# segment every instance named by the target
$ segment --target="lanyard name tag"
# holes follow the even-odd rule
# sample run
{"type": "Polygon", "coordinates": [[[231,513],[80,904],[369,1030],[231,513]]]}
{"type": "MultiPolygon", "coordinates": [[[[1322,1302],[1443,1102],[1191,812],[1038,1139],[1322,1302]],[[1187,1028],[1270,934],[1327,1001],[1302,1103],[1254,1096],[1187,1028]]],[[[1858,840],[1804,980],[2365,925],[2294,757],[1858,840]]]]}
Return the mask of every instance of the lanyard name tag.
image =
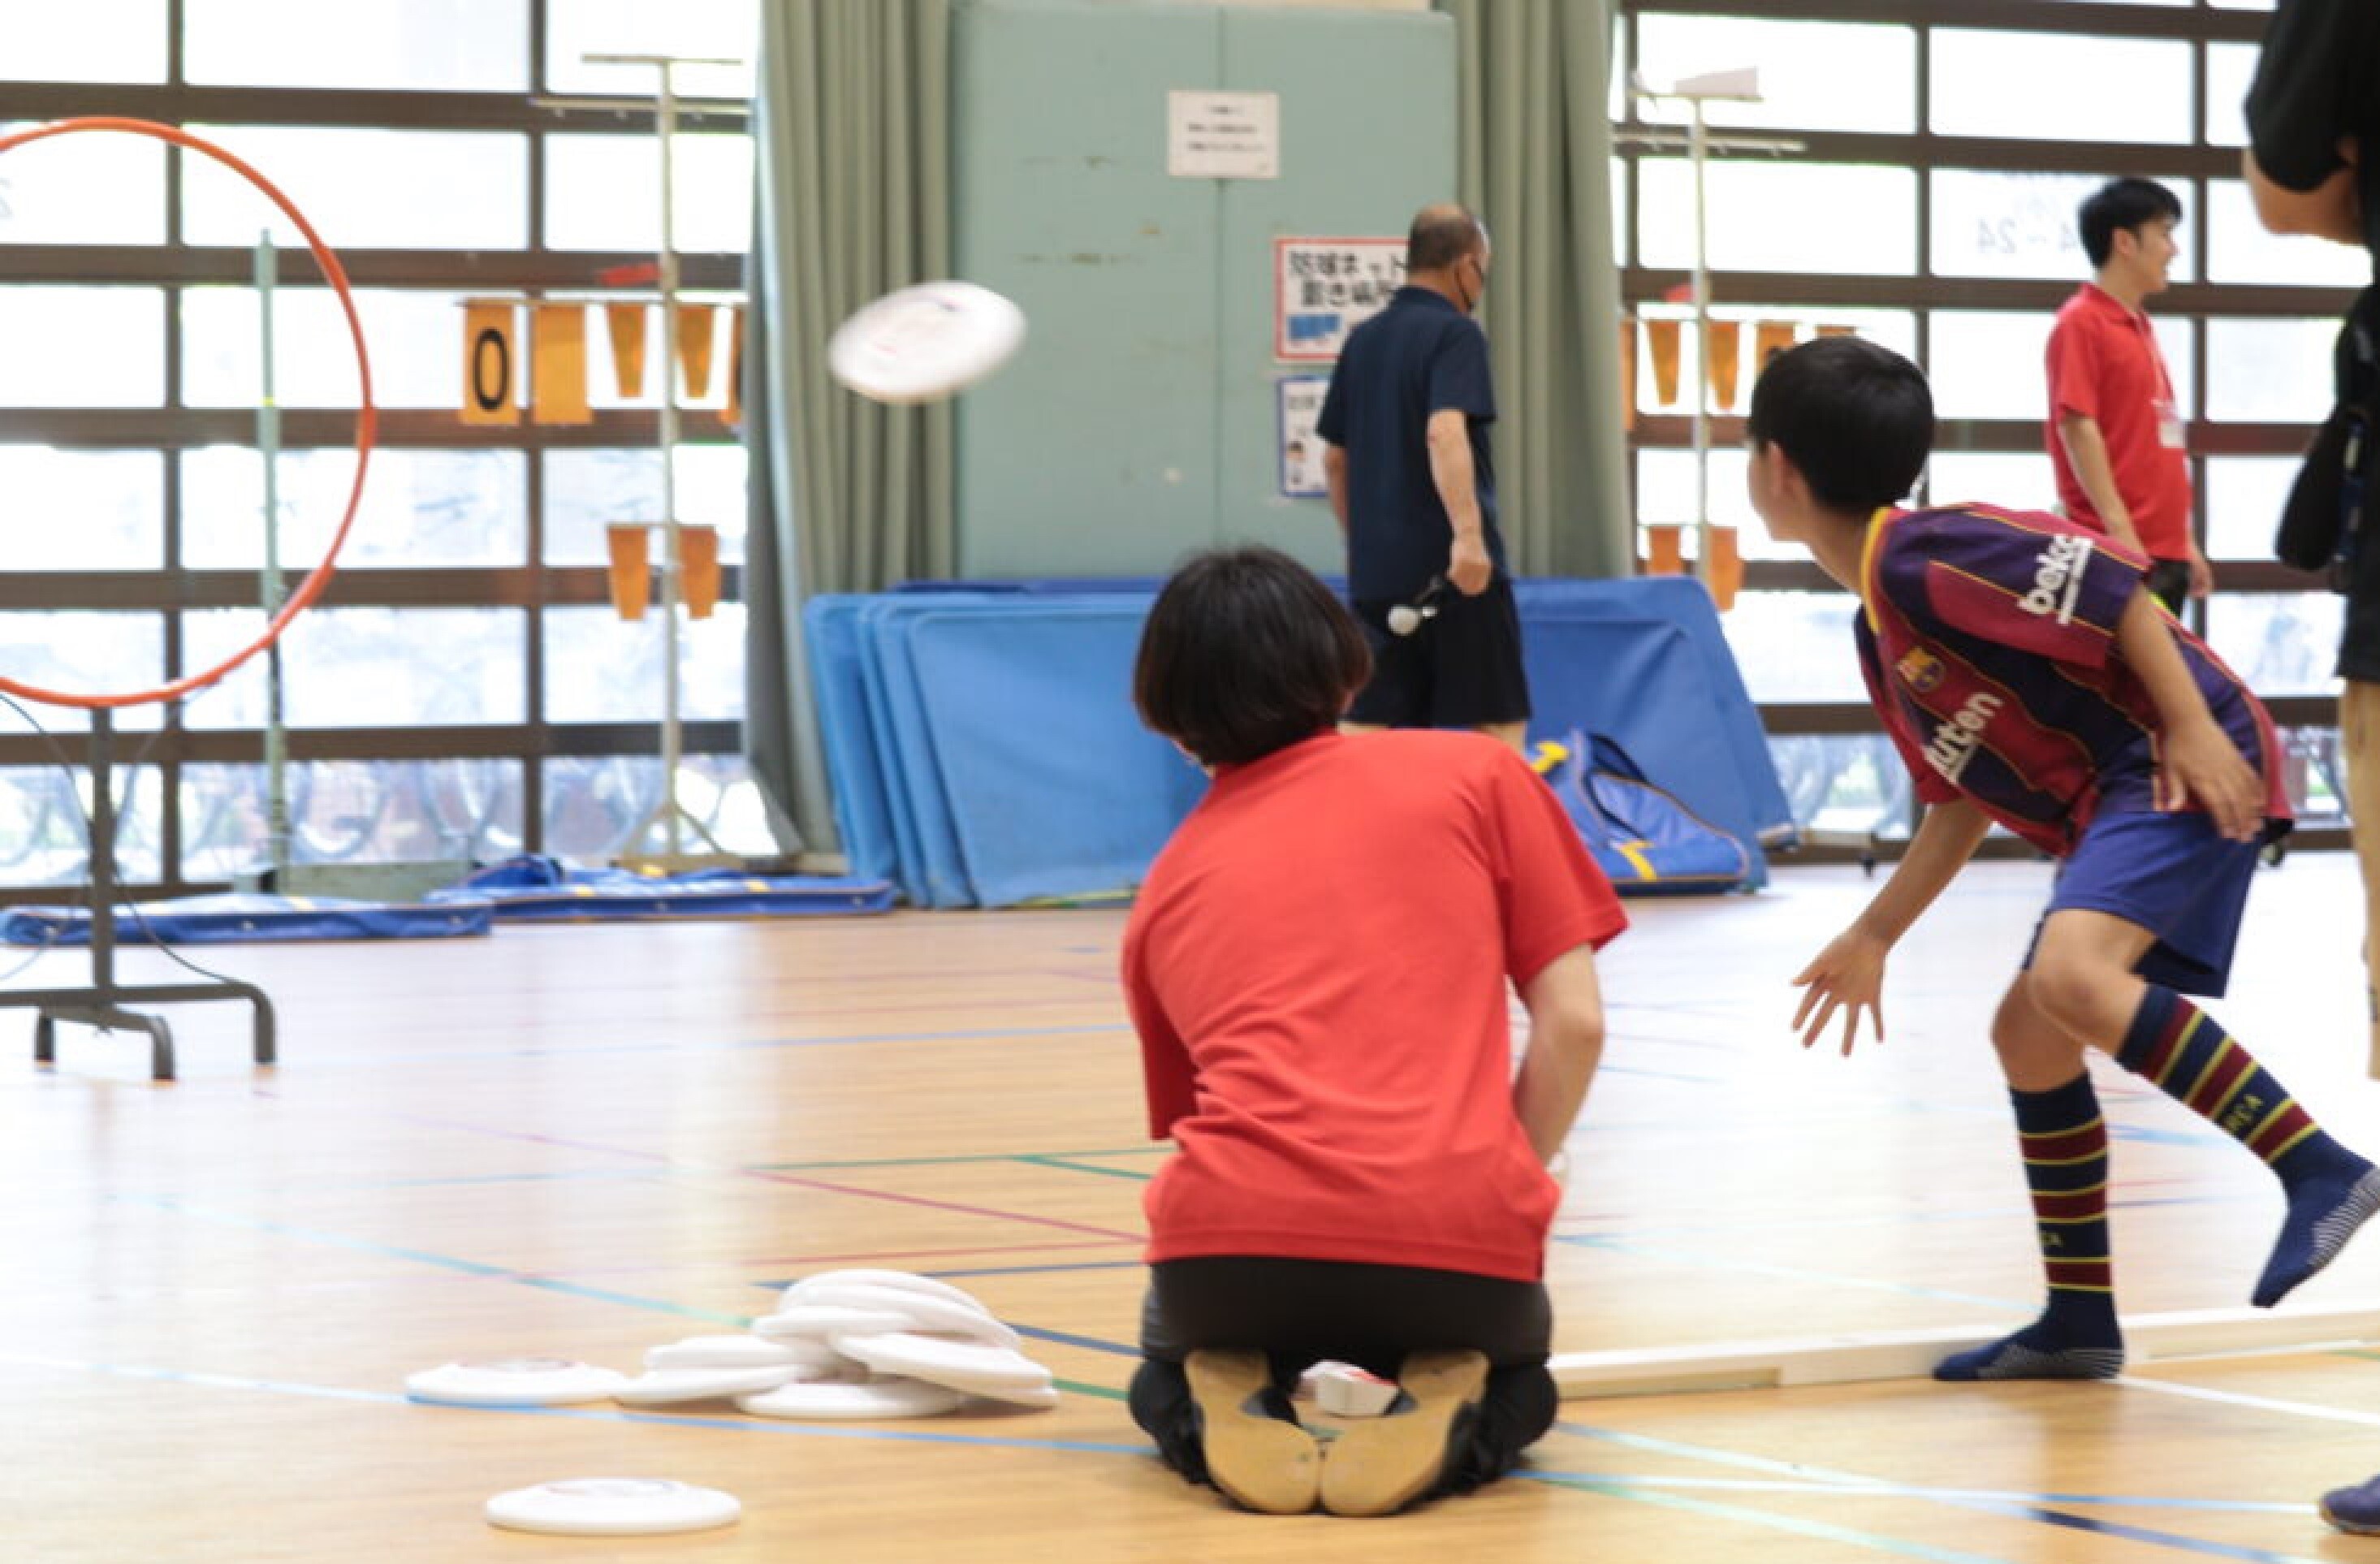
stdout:
{"type": "Polygon", "coordinates": [[[2179,450],[2185,447],[2185,427],[2173,403],[2161,399],[2155,403],[2155,412],[2160,443],[2164,448],[2179,450]]]}

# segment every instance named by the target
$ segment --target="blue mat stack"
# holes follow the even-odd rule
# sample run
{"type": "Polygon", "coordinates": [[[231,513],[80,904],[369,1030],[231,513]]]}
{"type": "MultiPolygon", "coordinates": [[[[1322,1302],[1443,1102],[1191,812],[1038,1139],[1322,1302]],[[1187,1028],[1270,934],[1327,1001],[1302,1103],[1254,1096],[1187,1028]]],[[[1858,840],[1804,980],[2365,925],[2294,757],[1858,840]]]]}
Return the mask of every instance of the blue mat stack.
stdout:
{"type": "MultiPolygon", "coordinates": [[[[1119,894],[1135,886],[1172,828],[1204,793],[1205,778],[1176,751],[1141,728],[1130,701],[1131,663],[1157,582],[1050,582],[917,587],[883,595],[819,597],[807,607],[806,628],[839,827],[854,877],[892,879],[909,902],[926,907],[1002,906],[1119,894]]],[[[1538,734],[1604,733],[1620,740],[1653,779],[1746,846],[1755,886],[1766,880],[1764,849],[1791,844],[1793,826],[1762,731],[1706,590],[1689,579],[1523,582],[1518,590],[1538,734]]]]}

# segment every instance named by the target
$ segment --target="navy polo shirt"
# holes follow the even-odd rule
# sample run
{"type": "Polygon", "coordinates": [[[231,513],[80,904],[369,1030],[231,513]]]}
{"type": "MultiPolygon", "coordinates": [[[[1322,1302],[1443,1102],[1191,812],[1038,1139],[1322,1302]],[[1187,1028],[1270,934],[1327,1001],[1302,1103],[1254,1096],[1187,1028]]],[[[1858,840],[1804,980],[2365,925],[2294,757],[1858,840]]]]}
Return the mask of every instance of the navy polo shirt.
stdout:
{"type": "Polygon", "coordinates": [[[1466,415],[1486,545],[1499,574],[1506,574],[1487,428],[1496,416],[1487,340],[1480,326],[1443,296],[1426,288],[1407,285],[1394,293],[1388,307],[1351,333],[1342,351],[1317,423],[1319,436],[1345,451],[1350,595],[1359,600],[1407,600],[1447,567],[1452,530],[1431,473],[1425,432],[1431,414],[1451,408],[1466,415]]]}

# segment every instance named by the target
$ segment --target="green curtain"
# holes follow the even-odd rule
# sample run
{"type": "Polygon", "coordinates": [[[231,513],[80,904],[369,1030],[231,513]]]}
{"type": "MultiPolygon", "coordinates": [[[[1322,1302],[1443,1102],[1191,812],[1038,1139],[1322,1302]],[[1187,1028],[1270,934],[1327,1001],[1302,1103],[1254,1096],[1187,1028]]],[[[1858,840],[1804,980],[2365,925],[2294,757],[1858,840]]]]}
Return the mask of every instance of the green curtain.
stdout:
{"type": "Polygon", "coordinates": [[[949,409],[892,408],[861,399],[835,385],[825,370],[827,343],[838,324],[861,305],[896,287],[949,274],[949,0],[763,0],[754,122],[758,212],[749,273],[745,441],[749,461],[746,753],[785,849],[824,851],[837,843],[801,631],[801,604],[814,593],[877,591],[907,578],[948,576],[954,565],[949,409]]]}
{"type": "Polygon", "coordinates": [[[1436,0],[1459,29],[1460,198],[1487,222],[1494,246],[1493,279],[1481,312],[1491,341],[1501,414],[1495,434],[1500,508],[1515,568],[1522,574],[1608,576],[1630,574],[1634,554],[1618,365],[1619,283],[1612,241],[1609,103],[1612,16],[1609,0],[1436,0]]]}

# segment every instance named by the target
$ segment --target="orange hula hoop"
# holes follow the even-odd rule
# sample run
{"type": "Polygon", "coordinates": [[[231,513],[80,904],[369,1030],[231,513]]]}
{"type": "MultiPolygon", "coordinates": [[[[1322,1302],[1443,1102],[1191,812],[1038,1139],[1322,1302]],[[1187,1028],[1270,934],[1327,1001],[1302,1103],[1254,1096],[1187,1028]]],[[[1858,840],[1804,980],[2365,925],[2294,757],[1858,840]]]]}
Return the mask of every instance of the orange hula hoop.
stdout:
{"type": "Polygon", "coordinates": [[[129,117],[87,116],[59,120],[0,138],[0,154],[39,139],[84,131],[113,131],[144,136],[202,153],[242,176],[281,211],[302,233],[322,274],[336,294],[354,343],[360,382],[360,399],[356,426],[356,468],[346,511],[322,559],[277,612],[257,639],[212,667],[149,690],[96,695],[51,690],[0,676],[0,691],[43,704],[90,709],[120,708],[176,700],[218,682],[277,640],[288,624],[321,597],[335,570],[335,563],[358,513],[378,425],[366,342],[348,281],[338,259],[292,201],[252,166],[225,149],[176,127],[129,117]]]}

